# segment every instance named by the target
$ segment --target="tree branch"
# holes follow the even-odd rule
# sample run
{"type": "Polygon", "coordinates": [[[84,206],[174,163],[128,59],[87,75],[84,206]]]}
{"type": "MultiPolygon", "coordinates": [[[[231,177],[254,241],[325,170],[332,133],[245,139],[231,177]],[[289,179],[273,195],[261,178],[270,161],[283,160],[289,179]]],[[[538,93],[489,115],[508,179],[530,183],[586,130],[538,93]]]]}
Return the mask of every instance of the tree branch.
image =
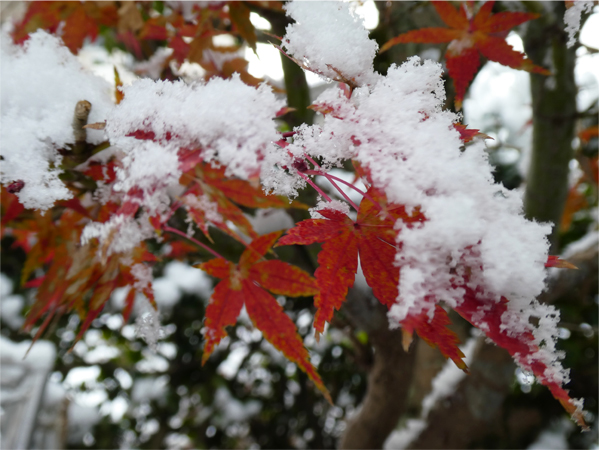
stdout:
{"type": "Polygon", "coordinates": [[[552,11],[547,11],[538,19],[531,21],[524,36],[524,46],[529,58],[538,63],[550,61],[551,77],[531,73],[533,137],[531,157],[524,200],[525,214],[528,218],[555,224],[550,238],[551,246],[551,253],[556,254],[559,250],[558,236],[560,222],[568,192],[568,183],[569,163],[573,156],[572,142],[575,135],[576,109],[576,94],[577,90],[574,77],[575,55],[575,47],[566,48],[567,37],[562,22],[565,9],[563,1],[547,4],[552,11]]]}
{"type": "MultiPolygon", "coordinates": [[[[307,108],[311,103],[310,92],[303,69],[284,55],[280,54],[282,65],[288,106],[295,109],[284,116],[286,120],[292,128],[303,123],[312,124],[315,115],[314,111],[307,108]]],[[[260,7],[255,4],[249,5],[251,10],[259,14],[270,22],[272,29],[272,34],[279,36],[283,36],[287,25],[292,23],[290,19],[283,13],[260,7]]]]}
{"type": "Polygon", "coordinates": [[[394,428],[407,406],[407,398],[412,379],[416,352],[414,346],[406,354],[401,345],[402,334],[400,329],[389,330],[386,308],[373,297],[365,295],[353,287],[349,293],[342,311],[355,326],[367,332],[374,351],[374,361],[368,376],[368,387],[359,412],[349,421],[346,431],[339,442],[339,449],[354,449],[363,448],[367,449],[382,448],[387,437],[394,428]]]}
{"type": "Polygon", "coordinates": [[[82,100],[76,103],[72,124],[75,140],[75,144],[72,151],[77,154],[81,153],[85,150],[86,146],[87,133],[85,127],[92,107],[91,103],[85,100],[82,100]]]}
{"type": "MultiPolygon", "coordinates": [[[[470,369],[471,373],[461,381],[456,390],[450,397],[434,407],[429,415],[425,429],[410,443],[409,448],[417,449],[434,448],[456,448],[489,447],[485,443],[492,438],[494,448],[517,448],[526,445],[526,439],[542,426],[542,414],[534,408],[511,408],[505,404],[505,398],[510,395],[515,365],[508,352],[494,345],[485,343],[482,337],[477,345],[470,369]]],[[[553,303],[567,295],[570,301],[584,302],[596,288],[599,277],[598,272],[598,250],[596,242],[589,242],[589,245],[567,259],[579,268],[579,270],[560,269],[549,281],[549,289],[539,297],[540,302],[553,303]]]]}

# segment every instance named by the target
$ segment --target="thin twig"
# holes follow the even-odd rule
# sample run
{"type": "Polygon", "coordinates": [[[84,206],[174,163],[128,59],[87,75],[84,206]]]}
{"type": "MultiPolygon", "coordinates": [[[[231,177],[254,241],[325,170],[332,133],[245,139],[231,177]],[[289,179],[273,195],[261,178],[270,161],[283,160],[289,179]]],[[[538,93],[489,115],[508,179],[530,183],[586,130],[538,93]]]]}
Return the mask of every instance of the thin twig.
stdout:
{"type": "Polygon", "coordinates": [[[333,186],[345,199],[357,212],[360,209],[339,186],[333,180],[330,175],[326,174],[322,174],[333,186]]]}

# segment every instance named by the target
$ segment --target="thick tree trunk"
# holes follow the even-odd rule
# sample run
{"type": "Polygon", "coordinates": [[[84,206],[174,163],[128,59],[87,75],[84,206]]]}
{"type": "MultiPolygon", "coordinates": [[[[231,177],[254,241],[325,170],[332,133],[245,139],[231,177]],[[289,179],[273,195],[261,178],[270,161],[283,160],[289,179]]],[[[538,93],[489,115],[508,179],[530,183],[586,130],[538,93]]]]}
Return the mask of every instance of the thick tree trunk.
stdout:
{"type": "Polygon", "coordinates": [[[513,380],[514,368],[510,355],[504,350],[493,345],[485,344],[484,338],[479,338],[474,355],[474,359],[469,368],[470,374],[465,377],[451,397],[441,402],[429,414],[427,427],[409,447],[416,449],[449,448],[470,448],[474,446],[482,448],[490,448],[484,441],[488,435],[501,434],[502,422],[497,418],[501,417],[503,400],[509,394],[513,380]]]}
{"type": "Polygon", "coordinates": [[[349,422],[347,430],[339,444],[340,449],[381,449],[388,436],[395,427],[399,419],[404,412],[407,402],[407,396],[413,375],[415,350],[405,353],[401,346],[401,330],[392,330],[384,329],[370,335],[374,351],[374,363],[368,375],[368,388],[360,410],[349,422]]]}

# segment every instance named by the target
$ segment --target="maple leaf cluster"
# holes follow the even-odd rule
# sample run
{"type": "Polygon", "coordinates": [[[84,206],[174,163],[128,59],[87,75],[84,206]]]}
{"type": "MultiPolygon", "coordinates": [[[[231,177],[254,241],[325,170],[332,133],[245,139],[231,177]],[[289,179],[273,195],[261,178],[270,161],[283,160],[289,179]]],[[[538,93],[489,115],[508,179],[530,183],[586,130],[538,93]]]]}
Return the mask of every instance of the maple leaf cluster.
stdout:
{"type": "MultiPolygon", "coordinates": [[[[392,114],[379,118],[373,111],[381,97],[405,88],[396,81],[429,76],[433,81],[420,90],[406,88],[402,95],[420,95],[412,123],[423,129],[441,130],[456,147],[455,159],[477,158],[468,153],[462,158],[461,146],[480,143],[485,136],[439,111],[442,90],[438,67],[413,60],[391,71],[387,79],[373,72],[356,75],[362,68],[322,67],[342,84],[311,105],[326,118],[322,128],[303,126],[283,136],[276,131],[273,119],[286,111],[266,86],[254,87],[261,82],[246,72],[247,62],[236,55],[238,48],[215,49],[212,37],[230,31],[255,48],[257,35],[249,19],[250,10],[244,2],[229,2],[225,5],[193,6],[191,11],[173,10],[169,16],[148,14],[149,4],[133,2],[32,2],[23,21],[14,30],[15,43],[23,43],[34,29],[61,30],[64,43],[75,54],[87,38],[96,39],[103,29],[113,30],[117,39],[139,59],[151,57],[156,42],[171,50],[160,68],[165,79],[171,63],[196,62],[204,68],[207,85],[191,87],[179,83],[142,81],[123,89],[116,73],[117,107],[98,128],[104,128],[109,139],[104,145],[88,147],[76,158],[64,149],[63,178],[74,198],[57,202],[49,214],[24,209],[17,197],[22,186],[12,184],[2,195],[2,234],[10,234],[28,254],[21,280],[25,286],[37,288],[37,299],[25,323],[26,331],[42,320],[36,340],[54,317],[75,310],[83,320],[78,339],[96,318],[116,288],[130,286],[123,314],[127,321],[139,292],[152,302],[151,269],[159,258],[210,260],[194,265],[218,280],[206,311],[203,363],[207,360],[244,308],[264,337],[304,371],[328,400],[332,401],[292,321],[273,296],[314,297],[314,326],[317,338],[343,304],[360,265],[374,296],[390,310],[390,320],[401,305],[400,319],[391,325],[402,327],[406,349],[414,332],[461,368],[467,370],[456,334],[448,329],[449,317],[436,291],[425,294],[419,308],[402,305],[401,281],[410,267],[400,259],[410,241],[407,237],[427,227],[436,217],[423,205],[426,199],[441,195],[442,186],[393,190],[394,170],[419,158],[390,138],[393,149],[383,160],[374,133],[386,138],[389,127],[376,128],[392,114]],[[246,213],[268,208],[295,208],[304,211],[308,206],[279,195],[265,194],[259,182],[285,196],[308,183],[327,201],[332,199],[311,180],[315,176],[324,176],[356,211],[356,217],[328,202],[314,211],[315,215],[288,230],[258,235],[246,213]],[[219,87],[241,93],[251,106],[241,112],[247,121],[233,133],[215,112],[227,98],[215,96],[219,87]],[[314,276],[278,258],[275,247],[321,243],[314,276]],[[211,228],[245,247],[236,264],[216,251],[211,228]],[[330,168],[351,160],[358,176],[367,188],[363,190],[328,173],[330,168]],[[166,250],[160,257],[148,250],[150,239],[159,239],[166,250]],[[105,147],[118,144],[123,153],[94,159],[105,147]],[[338,186],[343,183],[362,195],[357,205],[338,186]],[[212,100],[201,121],[189,113],[212,100]],[[423,204],[410,204],[406,192],[416,192],[423,204]],[[217,60],[215,51],[229,55],[217,60]],[[163,108],[161,101],[166,98],[172,103],[163,108]],[[44,275],[30,279],[41,268],[44,275]]],[[[450,295],[448,305],[516,358],[520,365],[535,374],[583,427],[581,404],[568,396],[557,358],[541,344],[533,326],[514,318],[507,297],[494,293],[481,281],[493,268],[483,268],[480,241],[456,250],[443,275],[450,295]],[[520,327],[506,327],[506,317],[520,327]]],[[[408,32],[388,42],[382,49],[404,42],[450,42],[445,58],[449,75],[454,79],[458,109],[480,64],[480,55],[511,67],[538,73],[549,73],[509,47],[504,39],[509,29],[537,17],[531,14],[511,12],[492,14],[493,2],[485,2],[474,15],[464,3],[458,11],[448,2],[432,2],[448,28],[429,28],[408,32]]],[[[322,74],[319,59],[307,53],[295,61],[322,74]]],[[[546,267],[569,267],[567,262],[550,256],[546,267]]],[[[363,56],[365,66],[372,66],[373,44],[363,56]]],[[[290,53],[298,49],[288,38],[286,47],[290,53]]],[[[275,1],[267,7],[280,10],[282,5],[275,1]]],[[[430,180],[411,180],[419,187],[430,180]]],[[[301,36],[301,23],[293,32],[301,36]]]]}

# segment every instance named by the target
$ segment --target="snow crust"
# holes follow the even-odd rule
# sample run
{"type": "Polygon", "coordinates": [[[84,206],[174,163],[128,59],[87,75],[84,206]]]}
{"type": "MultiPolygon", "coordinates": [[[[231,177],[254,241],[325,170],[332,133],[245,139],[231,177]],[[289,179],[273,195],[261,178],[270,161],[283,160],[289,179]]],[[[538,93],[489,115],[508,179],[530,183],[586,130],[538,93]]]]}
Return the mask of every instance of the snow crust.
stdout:
{"type": "Polygon", "coordinates": [[[159,314],[144,297],[142,301],[143,305],[142,309],[146,309],[138,315],[135,322],[135,334],[146,342],[149,348],[155,353],[157,349],[157,342],[164,337],[164,330],[160,322],[159,314]]]}
{"type": "MultiPolygon", "coordinates": [[[[62,43],[60,39],[40,30],[32,34],[30,38],[22,47],[13,45],[10,37],[2,36],[0,50],[0,100],[1,114],[0,143],[3,158],[0,181],[5,185],[18,180],[24,181],[24,187],[17,195],[20,201],[26,208],[48,210],[57,200],[68,199],[73,196],[59,178],[61,171],[58,167],[63,159],[57,150],[75,142],[72,125],[75,106],[79,100],[88,100],[92,105],[88,121],[92,123],[103,119],[112,107],[110,85],[98,77],[84,70],[78,60],[62,43]]],[[[103,132],[88,130],[88,143],[97,144],[103,140],[103,132]]]]}
{"type": "MultiPolygon", "coordinates": [[[[322,127],[303,125],[297,128],[294,142],[284,149],[293,156],[284,157],[281,165],[292,166],[293,160],[306,154],[322,158],[325,167],[334,167],[346,159],[354,158],[370,170],[375,186],[384,190],[389,200],[412,209],[419,207],[428,220],[422,226],[409,228],[401,222],[396,225],[403,248],[396,261],[401,271],[399,302],[391,309],[390,317],[393,322],[401,322],[409,313],[416,314],[424,310],[431,311],[436,301],[443,300],[453,307],[460,303],[464,293],[463,289],[452,286],[456,271],[465,265],[475,269],[471,277],[471,287],[483,286],[491,298],[498,301],[501,296],[513,299],[519,307],[525,308],[543,291],[545,274],[543,263],[547,260],[549,225],[527,221],[522,214],[522,199],[518,194],[494,183],[483,141],[475,143],[462,152],[459,136],[452,126],[459,118],[452,113],[441,109],[445,97],[441,77],[441,66],[431,61],[420,61],[416,56],[399,67],[393,66],[387,76],[374,85],[357,88],[349,100],[338,90],[325,91],[315,102],[332,107],[336,114],[326,114],[322,127]]],[[[303,179],[291,176],[293,171],[271,170],[264,174],[264,186],[281,194],[290,194],[303,186],[303,179]]]]}
{"type": "Polygon", "coordinates": [[[344,78],[353,80],[360,85],[371,82],[377,78],[373,68],[373,62],[378,46],[374,40],[370,40],[362,19],[351,12],[348,4],[344,2],[292,2],[285,5],[286,13],[297,22],[287,26],[283,44],[284,48],[292,55],[307,66],[323,76],[332,79],[339,79],[340,73],[344,78]]]}
{"type": "Polygon", "coordinates": [[[312,219],[323,219],[324,217],[317,211],[324,209],[334,210],[349,215],[350,211],[349,205],[343,201],[337,200],[332,200],[329,202],[319,199],[316,206],[309,209],[310,214],[312,219]]]}
{"type": "Polygon", "coordinates": [[[218,203],[211,201],[208,195],[204,194],[204,195],[198,197],[193,195],[188,195],[184,197],[182,201],[187,205],[191,207],[199,210],[203,212],[205,216],[206,220],[215,223],[221,223],[225,221],[218,211],[218,203]]]}
{"type": "Polygon", "coordinates": [[[581,17],[583,12],[591,13],[594,5],[593,0],[574,0],[572,6],[565,11],[564,18],[565,30],[568,34],[568,40],[567,44],[568,48],[572,47],[576,41],[576,34],[579,32],[581,24],[581,17]]]}
{"type": "Polygon", "coordinates": [[[95,237],[102,243],[108,242],[106,249],[106,255],[117,253],[126,253],[131,251],[144,240],[152,237],[156,234],[149,221],[149,215],[146,213],[141,215],[137,219],[127,216],[119,214],[113,214],[108,221],[103,223],[97,222],[88,223],[83,230],[81,237],[81,243],[85,244],[95,237]]]}

